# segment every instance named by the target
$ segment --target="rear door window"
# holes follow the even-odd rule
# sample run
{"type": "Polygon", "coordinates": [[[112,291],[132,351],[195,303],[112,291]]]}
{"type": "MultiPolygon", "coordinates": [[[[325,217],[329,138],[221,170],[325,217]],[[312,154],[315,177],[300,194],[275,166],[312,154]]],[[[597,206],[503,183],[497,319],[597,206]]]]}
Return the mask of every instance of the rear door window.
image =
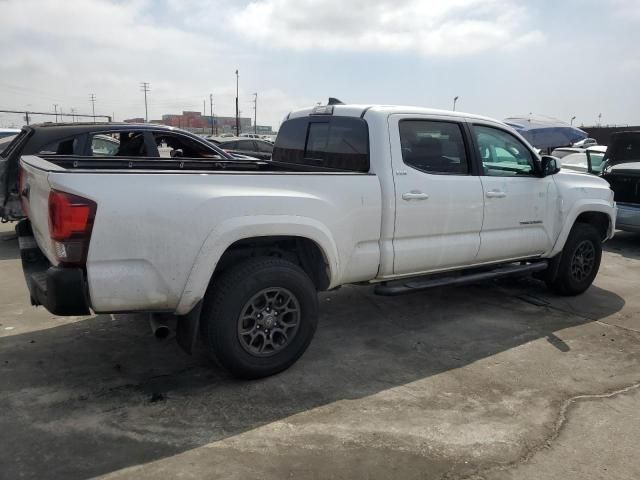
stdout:
{"type": "Polygon", "coordinates": [[[328,116],[311,116],[292,119],[285,121],[281,127],[273,149],[272,161],[298,164],[345,171],[369,172],[369,149],[368,128],[366,123],[363,119],[352,117],[328,116]]]}
{"type": "Polygon", "coordinates": [[[460,124],[450,122],[421,120],[401,120],[399,128],[403,159],[404,163],[413,168],[431,174],[451,174],[465,175],[470,171],[464,141],[460,124]]]}

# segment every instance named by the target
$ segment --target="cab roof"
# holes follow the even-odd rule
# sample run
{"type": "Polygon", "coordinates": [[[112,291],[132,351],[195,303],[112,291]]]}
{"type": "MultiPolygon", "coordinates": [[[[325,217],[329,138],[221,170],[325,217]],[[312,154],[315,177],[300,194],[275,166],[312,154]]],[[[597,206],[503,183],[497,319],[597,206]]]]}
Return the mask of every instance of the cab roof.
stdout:
{"type": "Polygon", "coordinates": [[[504,126],[507,125],[498,120],[478,115],[461,112],[413,106],[390,105],[342,104],[337,105],[315,106],[293,111],[287,116],[287,119],[309,116],[322,109],[332,109],[331,115],[336,116],[344,116],[359,117],[363,118],[370,115],[376,115],[387,116],[391,114],[411,114],[456,117],[463,119],[469,119],[480,120],[499,124],[504,126]]]}

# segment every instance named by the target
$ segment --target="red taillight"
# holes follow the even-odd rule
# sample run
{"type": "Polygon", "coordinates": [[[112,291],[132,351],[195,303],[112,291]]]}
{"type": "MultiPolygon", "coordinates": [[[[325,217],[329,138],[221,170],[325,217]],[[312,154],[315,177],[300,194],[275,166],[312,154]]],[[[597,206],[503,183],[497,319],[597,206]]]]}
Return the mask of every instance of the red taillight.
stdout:
{"type": "Polygon", "coordinates": [[[85,261],[97,206],[93,201],[79,196],[60,191],[52,190],[49,195],[48,203],[49,207],[49,231],[56,257],[64,264],[82,265],[85,261]]]}

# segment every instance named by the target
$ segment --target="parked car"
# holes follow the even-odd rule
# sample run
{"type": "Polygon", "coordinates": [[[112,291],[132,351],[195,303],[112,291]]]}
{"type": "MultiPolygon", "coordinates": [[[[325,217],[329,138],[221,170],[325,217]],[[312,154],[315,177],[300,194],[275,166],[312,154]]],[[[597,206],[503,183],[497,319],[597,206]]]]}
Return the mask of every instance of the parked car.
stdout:
{"type": "Polygon", "coordinates": [[[606,146],[595,146],[584,149],[580,149],[580,152],[572,153],[561,158],[561,164],[563,169],[567,169],[584,173],[592,173],[599,174],[602,172],[604,159],[607,148],[606,146]]]}
{"type": "Polygon", "coordinates": [[[248,155],[252,157],[266,160],[271,159],[274,146],[272,143],[263,140],[249,139],[238,139],[234,140],[221,142],[218,146],[229,153],[236,154],[241,154],[248,155]]]}
{"type": "Polygon", "coordinates": [[[584,148],[586,148],[598,145],[598,141],[596,139],[590,138],[586,138],[584,139],[579,141],[572,144],[573,147],[584,148]]]}
{"type": "Polygon", "coordinates": [[[554,149],[551,153],[551,156],[553,156],[559,159],[561,159],[569,155],[577,153],[582,153],[586,150],[584,148],[570,147],[562,147],[554,149]]]}
{"type": "MultiPolygon", "coordinates": [[[[120,123],[81,123],[61,124],[48,123],[24,127],[12,142],[4,149],[0,148],[0,177],[12,178],[18,170],[20,155],[61,155],[107,159],[111,157],[129,157],[203,159],[251,159],[245,155],[227,153],[213,144],[189,132],[163,125],[120,123]]],[[[0,218],[7,220],[14,220],[24,217],[17,183],[9,184],[0,181],[0,218]]]]}
{"type": "Polygon", "coordinates": [[[604,167],[602,171],[602,176],[610,185],[615,194],[615,199],[618,206],[617,227],[622,230],[636,232],[640,232],[640,131],[628,131],[613,134],[608,148],[604,157],[604,167]]]}
{"type": "Polygon", "coordinates": [[[254,133],[242,133],[238,136],[242,138],[261,139],[262,137],[262,135],[254,133]]]}
{"type": "Polygon", "coordinates": [[[579,295],[591,285],[600,266],[602,242],[613,236],[616,211],[610,186],[599,177],[560,171],[554,157],[539,157],[523,138],[505,124],[480,116],[411,107],[328,105],[291,112],[280,129],[271,161],[157,159],[136,155],[143,147],[156,152],[156,138],[177,134],[185,147],[204,149],[174,131],[144,130],[144,141],[129,154],[110,158],[108,163],[71,155],[23,155],[19,169],[4,179],[18,190],[29,217],[17,225],[25,276],[32,301],[58,315],[117,312],[170,312],[177,316],[177,341],[189,352],[200,333],[208,353],[237,376],[248,378],[264,377],[288,368],[304,353],[314,334],[318,319],[317,293],[348,284],[374,284],[377,295],[395,295],[501,277],[536,273],[554,291],[564,295],[579,295]]]}
{"type": "Polygon", "coordinates": [[[13,136],[17,135],[20,131],[20,129],[10,128],[0,128],[0,139],[7,137],[13,136]]]}

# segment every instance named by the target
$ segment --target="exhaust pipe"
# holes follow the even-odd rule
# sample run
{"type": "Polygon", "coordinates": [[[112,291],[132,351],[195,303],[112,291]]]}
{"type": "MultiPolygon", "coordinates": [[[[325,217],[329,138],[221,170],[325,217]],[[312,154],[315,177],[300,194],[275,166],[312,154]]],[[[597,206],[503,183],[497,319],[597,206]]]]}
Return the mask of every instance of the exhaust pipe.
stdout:
{"type": "Polygon", "coordinates": [[[171,332],[171,330],[165,318],[158,314],[151,314],[149,318],[151,330],[154,337],[159,340],[163,340],[168,338],[171,332]]]}

